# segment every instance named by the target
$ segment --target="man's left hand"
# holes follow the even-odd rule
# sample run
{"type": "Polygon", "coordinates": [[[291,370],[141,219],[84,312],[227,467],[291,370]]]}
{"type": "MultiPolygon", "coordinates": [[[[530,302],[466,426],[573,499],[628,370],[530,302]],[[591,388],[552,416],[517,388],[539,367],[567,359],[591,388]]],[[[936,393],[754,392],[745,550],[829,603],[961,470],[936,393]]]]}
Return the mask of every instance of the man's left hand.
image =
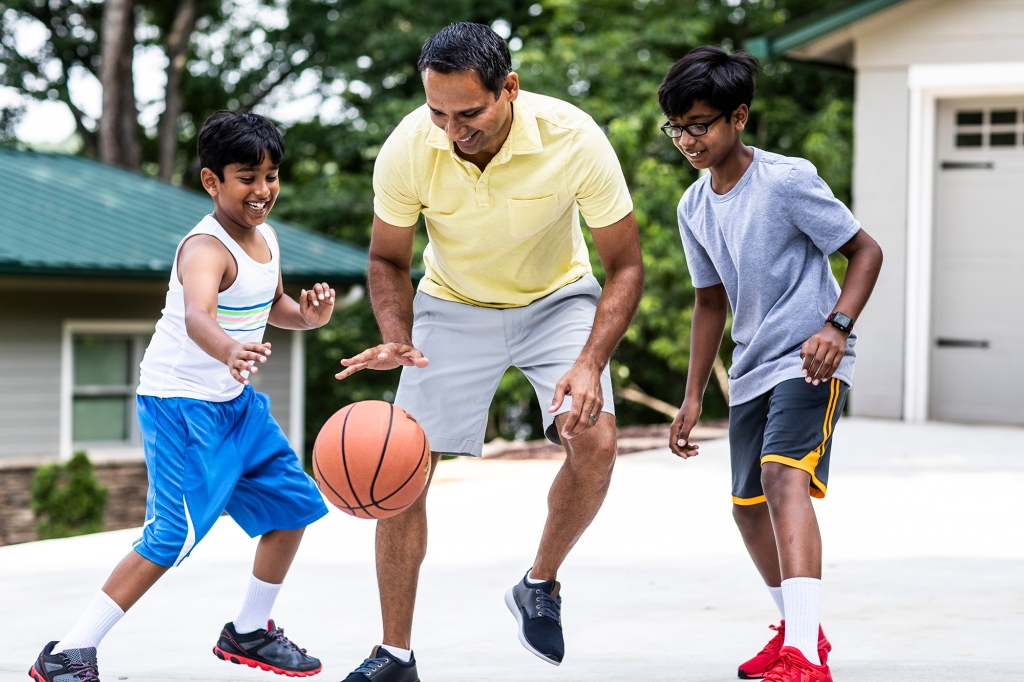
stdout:
{"type": "Polygon", "coordinates": [[[848,334],[841,331],[831,324],[827,322],[821,330],[805,342],[801,349],[801,357],[803,361],[802,372],[807,382],[816,385],[832,378],[845,354],[845,350],[848,334]]]}
{"type": "Polygon", "coordinates": [[[596,368],[577,362],[556,384],[553,400],[548,409],[549,413],[555,413],[562,405],[567,394],[573,399],[571,409],[562,427],[561,436],[567,439],[575,437],[596,424],[604,403],[601,382],[603,368],[596,368]]]}

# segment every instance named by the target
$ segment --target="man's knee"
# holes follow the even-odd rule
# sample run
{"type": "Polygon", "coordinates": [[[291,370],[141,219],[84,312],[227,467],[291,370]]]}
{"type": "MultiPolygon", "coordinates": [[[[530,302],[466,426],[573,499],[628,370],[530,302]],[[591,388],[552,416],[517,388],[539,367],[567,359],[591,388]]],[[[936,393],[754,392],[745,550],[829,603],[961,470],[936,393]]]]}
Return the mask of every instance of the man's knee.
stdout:
{"type": "Polygon", "coordinates": [[[580,472],[585,472],[597,478],[609,479],[614,467],[617,451],[617,439],[614,418],[609,415],[601,414],[608,420],[603,419],[596,425],[570,440],[564,442],[567,454],[567,462],[580,472]]]}

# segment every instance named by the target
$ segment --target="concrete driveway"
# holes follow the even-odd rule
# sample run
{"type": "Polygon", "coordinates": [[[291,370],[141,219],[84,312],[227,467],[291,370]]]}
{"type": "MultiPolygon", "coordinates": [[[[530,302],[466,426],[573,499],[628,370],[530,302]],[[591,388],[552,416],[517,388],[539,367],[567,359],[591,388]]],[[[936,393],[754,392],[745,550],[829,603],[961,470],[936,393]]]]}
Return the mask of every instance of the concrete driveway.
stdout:
{"type": "MultiPolygon", "coordinates": [[[[431,539],[419,594],[414,646],[424,682],[635,680],[713,682],[735,679],[735,666],[762,646],[777,615],[731,523],[727,442],[711,441],[696,460],[678,461],[665,449],[621,457],[607,504],[562,570],[567,657],[561,668],[544,664],[520,647],[502,594],[529,567],[544,518],[546,490],[559,465],[557,461],[448,461],[439,466],[429,505],[431,539]]],[[[836,682],[1023,680],[1024,663],[1024,430],[847,419],[837,429],[828,499],[816,503],[825,541],[824,627],[834,645],[832,668],[836,682]]],[[[221,625],[234,617],[243,595],[255,544],[224,517],[187,562],[173,571],[119,624],[100,649],[102,680],[268,680],[271,675],[218,661],[210,651],[221,625]]],[[[321,680],[341,680],[380,639],[380,626],[373,566],[373,524],[336,513],[310,528],[274,615],[298,643],[325,661],[321,680]]],[[[128,550],[139,531],[119,532],[0,548],[0,680],[21,680],[42,644],[65,633],[115,564],[128,550]]]]}

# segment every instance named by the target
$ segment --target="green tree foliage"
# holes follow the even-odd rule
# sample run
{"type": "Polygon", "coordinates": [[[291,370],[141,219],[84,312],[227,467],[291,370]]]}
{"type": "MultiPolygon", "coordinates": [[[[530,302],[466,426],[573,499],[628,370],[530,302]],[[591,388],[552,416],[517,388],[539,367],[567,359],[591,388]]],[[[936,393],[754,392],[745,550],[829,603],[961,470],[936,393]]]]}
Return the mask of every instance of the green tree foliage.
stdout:
{"type": "Polygon", "coordinates": [[[76,536],[102,531],[109,491],[103,488],[93,472],[93,466],[84,452],[78,452],[65,464],[49,464],[37,469],[33,477],[31,495],[31,507],[36,519],[39,539],[49,539],[76,536]]]}

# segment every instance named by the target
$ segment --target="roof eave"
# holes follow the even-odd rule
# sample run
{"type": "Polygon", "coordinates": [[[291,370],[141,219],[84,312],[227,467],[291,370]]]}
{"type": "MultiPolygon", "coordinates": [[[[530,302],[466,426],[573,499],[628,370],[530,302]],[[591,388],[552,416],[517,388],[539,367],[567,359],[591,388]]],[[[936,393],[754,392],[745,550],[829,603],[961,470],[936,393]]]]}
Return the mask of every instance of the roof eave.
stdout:
{"type": "MultiPolygon", "coordinates": [[[[782,27],[776,31],[744,41],[744,47],[755,56],[763,60],[784,57],[793,57],[792,52],[809,44],[901,2],[905,0],[864,0],[815,19],[799,23],[791,27],[782,27]]],[[[808,60],[797,57],[804,61],[808,60]]]]}

